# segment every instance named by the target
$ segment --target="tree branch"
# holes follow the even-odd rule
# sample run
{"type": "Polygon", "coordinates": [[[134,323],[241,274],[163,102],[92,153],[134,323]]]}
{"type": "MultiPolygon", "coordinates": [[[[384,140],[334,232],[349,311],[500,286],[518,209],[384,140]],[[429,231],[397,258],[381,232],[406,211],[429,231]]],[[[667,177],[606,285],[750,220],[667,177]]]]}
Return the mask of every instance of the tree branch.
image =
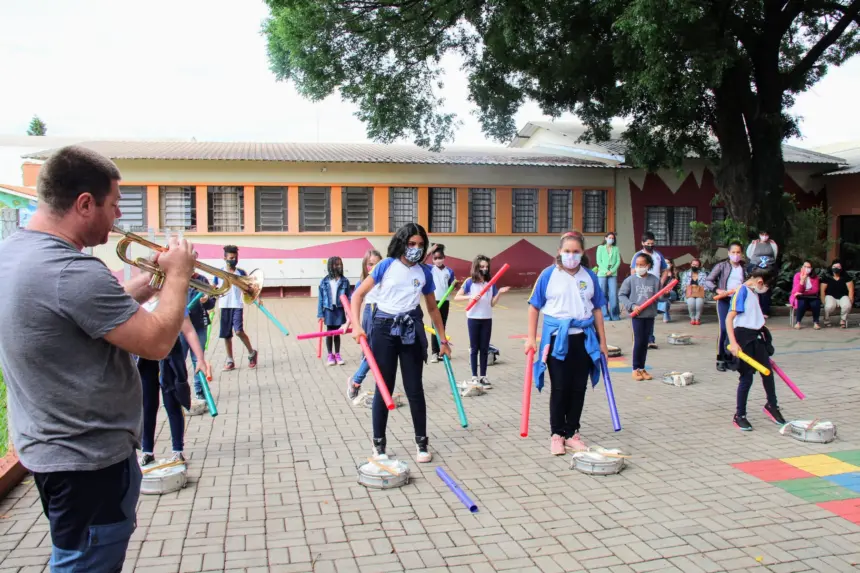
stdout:
{"type": "Polygon", "coordinates": [[[843,6],[836,3],[831,3],[834,7],[838,6],[843,15],[835,25],[815,44],[792,70],[782,75],[784,89],[797,84],[812,68],[825,51],[835,43],[850,24],[856,20],[860,14],[860,0],[855,0],[848,6],[843,6]]]}

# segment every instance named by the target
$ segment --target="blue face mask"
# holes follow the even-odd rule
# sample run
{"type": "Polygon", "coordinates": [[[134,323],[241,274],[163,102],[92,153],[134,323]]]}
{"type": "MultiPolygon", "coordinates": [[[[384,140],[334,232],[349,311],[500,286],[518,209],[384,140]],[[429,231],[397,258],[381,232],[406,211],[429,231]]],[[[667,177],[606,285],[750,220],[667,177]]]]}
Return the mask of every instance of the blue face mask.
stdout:
{"type": "Polygon", "coordinates": [[[423,249],[416,247],[407,247],[407,248],[404,254],[406,260],[412,263],[417,263],[422,259],[423,249]]]}

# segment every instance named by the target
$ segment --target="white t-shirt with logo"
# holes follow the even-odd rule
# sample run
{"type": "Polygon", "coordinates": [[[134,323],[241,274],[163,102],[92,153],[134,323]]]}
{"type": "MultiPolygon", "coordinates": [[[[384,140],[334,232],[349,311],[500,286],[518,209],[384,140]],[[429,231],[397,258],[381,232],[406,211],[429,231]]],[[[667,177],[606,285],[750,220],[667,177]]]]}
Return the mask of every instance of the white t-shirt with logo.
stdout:
{"type": "MultiPolygon", "coordinates": [[[[542,271],[535,285],[528,303],[539,309],[546,315],[559,319],[568,319],[585,320],[592,316],[594,308],[599,307],[606,303],[602,292],[597,285],[595,276],[590,270],[581,267],[574,276],[554,265],[542,271]]],[[[582,333],[581,329],[571,327],[568,334],[575,334],[582,333]]]]}
{"type": "Polygon", "coordinates": [[[453,271],[448,266],[441,269],[433,265],[431,268],[434,285],[434,294],[437,301],[439,301],[446,292],[455,279],[453,271]]]}
{"type": "MultiPolygon", "coordinates": [[[[467,318],[472,319],[492,319],[492,299],[498,294],[499,290],[497,286],[493,284],[493,287],[486,292],[470,310],[466,311],[467,318]]],[[[486,282],[476,283],[471,280],[473,279],[469,279],[463,284],[464,293],[468,295],[477,295],[486,286],[486,282]]]]}
{"type": "Polygon", "coordinates": [[[378,263],[373,269],[371,275],[378,289],[376,297],[377,308],[382,312],[393,315],[409,312],[419,306],[421,294],[426,295],[434,292],[434,283],[431,270],[427,265],[418,263],[412,266],[407,266],[398,259],[386,258],[378,263]]]}

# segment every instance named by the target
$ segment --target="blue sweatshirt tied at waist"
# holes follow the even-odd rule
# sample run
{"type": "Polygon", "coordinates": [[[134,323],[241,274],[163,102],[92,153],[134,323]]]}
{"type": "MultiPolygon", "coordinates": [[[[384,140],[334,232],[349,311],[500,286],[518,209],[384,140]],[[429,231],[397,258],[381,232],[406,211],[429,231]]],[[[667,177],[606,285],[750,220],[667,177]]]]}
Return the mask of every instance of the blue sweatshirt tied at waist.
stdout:
{"type": "Polygon", "coordinates": [[[547,369],[547,365],[542,358],[546,349],[549,345],[553,334],[557,335],[551,352],[551,356],[559,360],[564,360],[568,352],[569,328],[577,328],[582,329],[585,336],[585,349],[593,363],[590,374],[593,386],[597,385],[600,379],[600,361],[601,355],[600,344],[594,324],[594,316],[583,320],[571,319],[558,319],[551,316],[543,315],[543,327],[541,333],[541,343],[538,359],[533,366],[533,376],[535,386],[540,393],[544,385],[544,375],[547,369]]]}
{"type": "MultiPolygon", "coordinates": [[[[423,312],[419,306],[409,312],[401,313],[394,315],[384,312],[376,308],[373,315],[374,321],[381,320],[388,320],[392,321],[389,334],[394,337],[399,337],[402,343],[408,345],[419,343],[423,351],[425,361],[427,354],[427,339],[425,331],[423,327],[423,312]]],[[[375,324],[375,328],[380,326],[375,324]]]]}

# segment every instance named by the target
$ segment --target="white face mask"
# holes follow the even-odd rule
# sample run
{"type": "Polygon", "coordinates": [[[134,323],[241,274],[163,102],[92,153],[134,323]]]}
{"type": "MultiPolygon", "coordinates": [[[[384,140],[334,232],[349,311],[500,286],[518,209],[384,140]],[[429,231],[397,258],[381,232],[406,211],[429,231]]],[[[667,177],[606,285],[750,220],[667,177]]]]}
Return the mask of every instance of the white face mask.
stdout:
{"type": "Polygon", "coordinates": [[[765,293],[769,290],[768,287],[764,286],[761,287],[758,286],[754,287],[755,292],[759,294],[763,294],[765,293]]]}
{"type": "Polygon", "coordinates": [[[563,266],[568,269],[574,269],[581,263],[582,253],[561,253],[561,261],[563,266]]]}
{"type": "Polygon", "coordinates": [[[645,276],[647,274],[648,270],[647,268],[643,267],[636,267],[635,270],[637,275],[641,277],[645,276]]]}
{"type": "Polygon", "coordinates": [[[615,239],[611,237],[607,237],[609,238],[606,238],[606,244],[609,245],[613,245],[615,241],[615,239]]]}
{"type": "Polygon", "coordinates": [[[760,235],[760,240],[763,242],[767,242],[769,238],[769,236],[767,235],[760,235]]]}

